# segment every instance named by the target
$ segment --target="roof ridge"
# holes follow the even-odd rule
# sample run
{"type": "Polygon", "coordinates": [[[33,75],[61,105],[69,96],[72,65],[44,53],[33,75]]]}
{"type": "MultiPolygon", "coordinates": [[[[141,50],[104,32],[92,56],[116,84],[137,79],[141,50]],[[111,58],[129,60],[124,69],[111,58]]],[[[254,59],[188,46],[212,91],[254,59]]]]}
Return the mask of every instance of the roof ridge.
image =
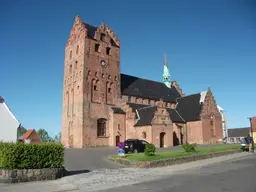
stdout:
{"type": "Polygon", "coordinates": [[[196,95],[201,93],[200,91],[199,93],[189,94],[191,95],[186,95],[182,97],[176,99],[186,98],[185,97],[196,95]]]}
{"type": "Polygon", "coordinates": [[[173,110],[177,112],[177,113],[184,122],[187,122],[185,120],[179,113],[176,109],[173,110]]]}
{"type": "Polygon", "coordinates": [[[141,108],[135,109],[138,110],[145,109],[145,108],[158,107],[155,105],[148,105],[146,106],[141,108]]]}
{"type": "MultiPolygon", "coordinates": [[[[149,81],[152,82],[153,82],[165,85],[163,82],[157,81],[152,80],[148,79],[135,76],[122,73],[120,74],[123,75],[124,75],[136,78],[149,81]]],[[[166,87],[168,88],[167,85],[166,87]]],[[[169,89],[170,89],[170,88],[169,87],[169,89]]]]}

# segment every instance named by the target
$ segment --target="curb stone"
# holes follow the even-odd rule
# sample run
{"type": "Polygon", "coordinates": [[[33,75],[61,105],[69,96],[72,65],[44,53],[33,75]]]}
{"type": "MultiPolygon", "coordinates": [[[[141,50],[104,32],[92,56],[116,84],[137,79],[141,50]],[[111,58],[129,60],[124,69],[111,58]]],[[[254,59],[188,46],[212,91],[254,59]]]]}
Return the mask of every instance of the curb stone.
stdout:
{"type": "Polygon", "coordinates": [[[200,160],[209,159],[218,157],[232,154],[237,153],[241,153],[241,150],[228,150],[230,151],[218,152],[210,153],[206,154],[194,155],[182,157],[172,158],[163,159],[159,160],[147,161],[134,161],[126,159],[120,158],[115,158],[109,157],[109,159],[116,163],[122,164],[127,166],[134,166],[138,168],[148,168],[161,167],[175,165],[180,164],[197,161],[200,160]]]}

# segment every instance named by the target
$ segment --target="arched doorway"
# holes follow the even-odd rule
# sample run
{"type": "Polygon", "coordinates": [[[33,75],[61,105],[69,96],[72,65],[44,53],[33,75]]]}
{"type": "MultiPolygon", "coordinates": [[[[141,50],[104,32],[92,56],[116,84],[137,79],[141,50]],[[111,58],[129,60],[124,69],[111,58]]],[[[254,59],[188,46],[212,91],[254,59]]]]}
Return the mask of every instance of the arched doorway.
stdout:
{"type": "Polygon", "coordinates": [[[160,135],[160,148],[164,147],[164,143],[166,143],[164,141],[166,133],[165,132],[161,132],[160,135]]]}
{"type": "Polygon", "coordinates": [[[118,146],[118,144],[120,141],[120,136],[118,134],[116,137],[116,146],[118,146]]]}

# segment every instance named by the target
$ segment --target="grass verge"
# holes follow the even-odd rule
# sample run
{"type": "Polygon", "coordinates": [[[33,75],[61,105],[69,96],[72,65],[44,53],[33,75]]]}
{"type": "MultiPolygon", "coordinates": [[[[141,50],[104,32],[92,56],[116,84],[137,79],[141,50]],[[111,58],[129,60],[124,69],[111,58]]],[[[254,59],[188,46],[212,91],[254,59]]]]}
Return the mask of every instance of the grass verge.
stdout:
{"type": "MultiPolygon", "coordinates": [[[[241,145],[237,144],[227,144],[225,145],[208,146],[202,147],[198,147],[196,148],[196,152],[191,152],[189,153],[185,152],[183,148],[181,149],[171,149],[167,151],[156,152],[155,155],[156,156],[147,156],[143,154],[145,153],[130,154],[126,154],[123,158],[128,160],[135,161],[149,161],[165,159],[173,158],[190,156],[197,155],[202,155],[217,152],[222,152],[226,151],[239,150],[241,147],[241,145]]],[[[116,155],[114,156],[110,156],[111,159],[119,158],[121,158],[116,155]]]]}

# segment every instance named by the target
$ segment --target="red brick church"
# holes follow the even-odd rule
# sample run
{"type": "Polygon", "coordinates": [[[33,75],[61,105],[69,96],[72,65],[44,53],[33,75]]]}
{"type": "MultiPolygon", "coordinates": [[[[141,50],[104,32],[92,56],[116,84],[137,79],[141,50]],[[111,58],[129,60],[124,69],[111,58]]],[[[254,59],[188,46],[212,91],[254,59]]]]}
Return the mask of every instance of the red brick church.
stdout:
{"type": "Polygon", "coordinates": [[[63,91],[62,134],[62,143],[69,148],[80,148],[94,146],[114,146],[120,141],[137,138],[142,139],[154,144],[158,147],[167,147],[181,144],[185,142],[195,142],[199,144],[206,143],[216,143],[222,140],[222,120],[212,93],[210,89],[199,93],[188,95],[184,95],[176,81],[171,82],[166,58],[164,64],[164,82],[158,82],[120,73],[120,42],[112,29],[104,25],[104,23],[97,27],[84,23],[78,15],[71,30],[65,50],[64,84],[63,91]]]}

